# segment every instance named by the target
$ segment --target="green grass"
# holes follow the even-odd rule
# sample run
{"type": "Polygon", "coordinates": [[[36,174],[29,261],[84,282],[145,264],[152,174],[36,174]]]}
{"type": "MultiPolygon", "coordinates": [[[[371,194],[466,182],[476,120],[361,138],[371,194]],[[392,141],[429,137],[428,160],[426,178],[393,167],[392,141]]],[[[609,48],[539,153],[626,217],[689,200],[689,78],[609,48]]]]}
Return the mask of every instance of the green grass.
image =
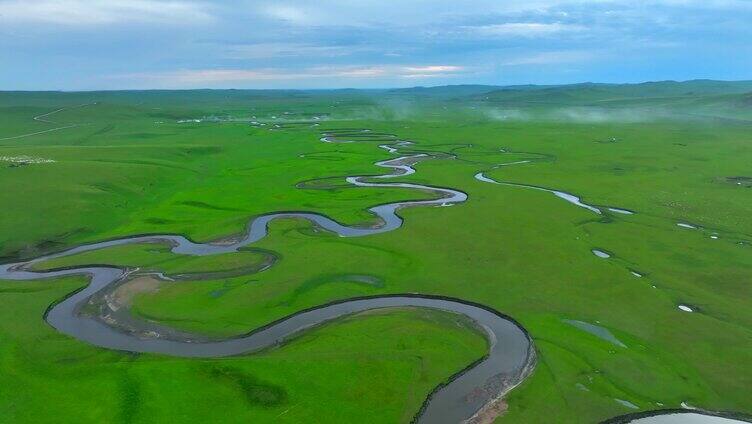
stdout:
{"type": "Polygon", "coordinates": [[[267,252],[258,249],[246,248],[239,252],[209,256],[189,256],[172,254],[168,246],[160,244],[136,244],[134,245],[124,245],[106,249],[95,250],[74,256],[62,257],[46,261],[31,268],[37,270],[47,270],[85,264],[107,264],[133,268],[138,267],[143,271],[150,271],[161,272],[168,275],[202,275],[220,273],[248,274],[273,263],[276,258],[272,252],[267,252]]]}
{"type": "MultiPolygon", "coordinates": [[[[747,110],[729,107],[747,96],[701,84],[692,88],[658,87],[654,93],[605,87],[555,90],[546,106],[531,101],[541,93],[496,94],[486,101],[471,88],[418,101],[407,93],[364,93],[262,94],[254,92],[117,93],[1,95],[0,106],[13,111],[8,134],[36,126],[25,121],[42,109],[100,99],[100,105],[53,114],[58,122],[91,122],[89,126],[1,143],[0,155],[26,155],[56,159],[56,163],[9,168],[0,163],[0,253],[8,258],[29,257],[81,243],[140,233],[180,233],[200,242],[240,233],[252,216],[278,210],[311,210],[350,224],[371,222],[367,207],[397,200],[425,198],[430,194],[407,190],[346,187],[344,175],[384,173],[371,163],[391,157],[375,143],[328,144],[319,142],[317,128],[271,131],[234,123],[176,124],[177,119],[216,114],[268,117],[289,111],[334,114],[322,127],[368,127],[417,142],[407,150],[455,153],[457,158],[420,162],[417,173],[399,180],[456,188],[468,192],[469,202],[446,208],[402,209],[405,226],[397,231],[361,238],[340,238],[295,220],[274,221],[268,237],[239,253],[196,258],[172,254],[162,245],[116,247],[39,264],[41,268],[104,263],[182,274],[237,270],[236,274],[189,278],[136,298],[131,313],[185,330],[217,336],[235,336],[302,309],[353,296],[411,292],[445,295],[481,303],[513,316],[531,333],[540,356],[534,375],[508,396],[509,410],[498,422],[594,422],[632,411],[614,399],[626,400],[645,410],[690,404],[704,408],[752,413],[747,393],[752,384],[752,289],[752,219],[752,190],[726,177],[751,176],[750,127],[742,120],[747,110]],[[486,172],[493,179],[558,189],[577,194],[588,203],[636,210],[637,215],[596,215],[545,192],[479,182],[472,176],[497,164],[535,158],[535,162],[486,172]],[[594,121],[547,119],[563,107],[592,107],[619,112],[594,121]],[[580,320],[606,327],[628,346],[623,349],[567,324],[562,319],[580,320]],[[635,108],[671,110],[675,117],[622,119],[635,108]],[[524,119],[493,120],[487,111],[510,107],[525,112],[524,119]],[[278,260],[269,270],[250,272],[271,255],[278,260]],[[614,253],[609,260],[594,257],[593,247],[614,253]],[[678,228],[678,221],[700,225],[699,231],[678,228]],[[694,314],[678,311],[679,303],[699,308],[694,314]],[[693,113],[734,120],[691,119],[693,113]],[[188,109],[176,105],[186,98],[196,98],[188,109]],[[351,276],[368,276],[371,285],[351,276]]],[[[454,324],[455,317],[421,311],[384,312],[352,317],[307,333],[279,350],[223,361],[196,361],[109,352],[60,336],[40,320],[45,307],[83,283],[70,279],[63,282],[1,283],[5,315],[24,318],[2,320],[0,383],[22,381],[0,394],[2,413],[16,421],[43,422],[47,419],[96,421],[115,413],[120,421],[197,422],[232,416],[245,421],[408,422],[432,387],[485,352],[482,337],[454,324]],[[60,389],[75,382],[76,391],[60,389]]]]}

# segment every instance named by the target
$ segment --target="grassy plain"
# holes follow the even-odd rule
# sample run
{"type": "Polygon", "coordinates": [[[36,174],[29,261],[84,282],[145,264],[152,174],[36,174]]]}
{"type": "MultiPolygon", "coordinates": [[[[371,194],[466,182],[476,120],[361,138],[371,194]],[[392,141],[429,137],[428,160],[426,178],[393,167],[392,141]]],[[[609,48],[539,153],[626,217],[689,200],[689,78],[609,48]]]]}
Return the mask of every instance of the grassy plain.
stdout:
{"type": "MultiPolygon", "coordinates": [[[[370,222],[367,206],[430,196],[416,191],[348,187],[344,184],[326,189],[297,189],[298,182],[338,176],[384,173],[371,163],[390,157],[376,142],[332,144],[318,142],[320,128],[363,127],[396,134],[417,144],[400,150],[454,153],[458,158],[429,160],[416,165],[418,172],[401,180],[455,188],[468,192],[469,202],[451,207],[403,209],[404,228],[364,238],[340,238],[294,220],[273,222],[269,236],[242,253],[190,259],[154,245],[119,247],[50,261],[41,268],[100,263],[142,267],[174,274],[249,268],[249,272],[170,284],[135,299],[132,313],[182,329],[220,336],[239,335],[287,314],[333,300],[362,295],[412,292],[447,295],[481,303],[513,316],[532,334],[541,360],[531,378],[508,396],[509,410],[498,422],[594,422],[634,410],[617,400],[629,401],[642,411],[686,403],[704,408],[752,413],[746,389],[752,386],[752,283],[752,190],[738,177],[752,177],[752,135],[746,85],[731,89],[697,83],[690,87],[571,87],[558,89],[442,92],[261,92],[1,93],[0,108],[8,121],[0,138],[41,128],[31,117],[61,106],[99,102],[53,115],[56,122],[81,122],[89,125],[0,142],[0,155],[52,158],[57,162],[11,167],[0,162],[0,253],[8,261],[82,243],[140,233],[180,233],[202,242],[240,233],[252,216],[276,210],[314,210],[349,224],[370,222]],[[176,123],[181,119],[217,115],[280,122],[288,112],[326,117],[318,128],[274,130],[235,122],[176,123]],[[577,194],[588,203],[634,210],[636,215],[596,214],[541,191],[485,183],[472,178],[480,170],[497,180],[549,187],[577,194]],[[623,348],[568,324],[563,319],[581,320],[606,328],[627,346],[623,348]],[[250,272],[273,253],[278,262],[261,273],[250,272]],[[494,165],[528,159],[533,162],[491,170],[494,165]],[[612,253],[608,260],[592,255],[593,247],[612,253]],[[376,284],[364,283],[351,275],[369,276],[376,284]],[[696,312],[680,312],[679,304],[691,305],[696,312]],[[694,231],[676,226],[680,222],[700,227],[694,231]]],[[[0,414],[21,422],[117,419],[122,422],[215,420],[225,416],[257,422],[299,421],[382,422],[408,421],[435,384],[484,354],[484,339],[446,314],[410,310],[360,315],[315,330],[274,351],[219,361],[199,361],[103,351],[57,334],[41,320],[45,307],[85,283],[77,278],[58,281],[1,284],[2,310],[0,379],[24,389],[1,393],[0,414]]]]}

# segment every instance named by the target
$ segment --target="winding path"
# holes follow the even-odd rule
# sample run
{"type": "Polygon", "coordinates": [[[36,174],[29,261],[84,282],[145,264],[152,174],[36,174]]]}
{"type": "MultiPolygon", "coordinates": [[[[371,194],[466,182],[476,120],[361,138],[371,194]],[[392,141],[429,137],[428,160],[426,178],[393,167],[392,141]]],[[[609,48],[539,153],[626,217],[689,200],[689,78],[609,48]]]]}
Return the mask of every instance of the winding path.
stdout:
{"type": "MultiPolygon", "coordinates": [[[[10,140],[24,138],[28,137],[75,127],[78,127],[87,124],[69,124],[58,127],[19,135],[0,138],[0,141],[10,140]]],[[[98,104],[94,102],[74,106],[61,108],[41,115],[35,116],[31,119],[35,121],[51,124],[57,124],[59,123],[46,119],[47,117],[62,111],[98,104]]]]}
{"type": "MultiPolygon", "coordinates": [[[[373,227],[346,226],[324,215],[310,212],[277,212],[259,216],[250,221],[243,236],[230,244],[197,243],[181,235],[147,235],[130,237],[79,246],[24,262],[0,265],[0,279],[15,280],[32,280],[82,274],[90,276],[89,284],[48,309],[44,319],[62,333],[100,347],[125,351],[158,353],[184,357],[214,357],[236,355],[257,351],[280,343],[299,332],[343,316],[374,309],[400,307],[433,308],[467,316],[481,328],[488,338],[490,347],[487,356],[449,379],[447,384],[437,387],[426,400],[415,421],[425,423],[444,423],[477,422],[494,415],[494,410],[504,395],[523,380],[535,366],[535,350],[531,340],[523,328],[512,319],[485,306],[456,299],[415,294],[389,295],[342,300],[302,311],[269,324],[240,337],[216,341],[197,342],[173,335],[154,334],[150,337],[123,331],[100,317],[81,314],[81,309],[93,296],[102,294],[131,277],[128,270],[112,266],[83,267],[42,272],[32,271],[32,266],[47,260],[113,246],[138,243],[168,243],[174,253],[192,255],[208,255],[233,252],[266,236],[269,222],[282,218],[304,219],[343,237],[360,237],[395,230],[403,224],[397,212],[401,208],[420,206],[442,206],[465,202],[468,196],[459,190],[408,183],[387,183],[367,181],[398,177],[415,173],[412,165],[430,156],[424,153],[379,162],[375,165],[392,170],[387,174],[372,176],[353,176],[345,178],[348,183],[361,187],[384,187],[426,190],[437,195],[435,199],[398,202],[374,206],[368,210],[379,218],[379,223],[373,227]]],[[[349,131],[324,133],[323,142],[394,141],[396,146],[407,144],[392,135],[349,131]]]]}

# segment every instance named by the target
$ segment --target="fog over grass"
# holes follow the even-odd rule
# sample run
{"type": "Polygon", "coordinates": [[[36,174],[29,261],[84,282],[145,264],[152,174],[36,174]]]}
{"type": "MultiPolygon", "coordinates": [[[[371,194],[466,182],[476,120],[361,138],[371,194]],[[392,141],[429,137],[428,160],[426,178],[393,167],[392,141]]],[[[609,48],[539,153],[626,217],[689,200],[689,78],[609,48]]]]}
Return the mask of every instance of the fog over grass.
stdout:
{"type": "Polygon", "coordinates": [[[553,107],[549,109],[541,110],[532,109],[496,108],[481,107],[477,111],[488,119],[499,121],[545,121],[587,123],[605,123],[609,122],[620,123],[628,123],[651,122],[669,119],[689,119],[689,117],[680,115],[663,108],[650,109],[642,108],[612,108],[581,106],[570,106],[566,107],[553,107]]]}
{"type": "Polygon", "coordinates": [[[425,102],[403,99],[383,99],[373,104],[347,110],[333,109],[328,119],[345,120],[402,121],[418,120],[433,121],[456,120],[460,118],[470,120],[509,122],[546,122],[590,124],[611,123],[641,123],[665,121],[690,121],[711,123],[715,120],[746,120],[744,112],[717,107],[695,108],[679,108],[667,106],[641,107],[562,106],[530,107],[500,107],[481,104],[471,105],[456,105],[449,102],[440,107],[427,108],[425,102]]]}

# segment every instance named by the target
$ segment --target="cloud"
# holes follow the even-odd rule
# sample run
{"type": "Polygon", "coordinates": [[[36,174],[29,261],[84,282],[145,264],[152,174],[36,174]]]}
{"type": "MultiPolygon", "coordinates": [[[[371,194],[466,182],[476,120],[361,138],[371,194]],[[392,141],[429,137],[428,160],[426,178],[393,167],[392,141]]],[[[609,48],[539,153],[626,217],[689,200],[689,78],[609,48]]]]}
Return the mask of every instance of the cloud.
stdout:
{"type": "Polygon", "coordinates": [[[260,9],[261,14],[271,18],[281,20],[294,25],[314,25],[322,22],[322,15],[312,10],[309,10],[302,7],[291,5],[276,4],[263,5],[260,9]]]}
{"type": "Polygon", "coordinates": [[[295,70],[271,68],[257,69],[196,69],[159,72],[112,75],[109,79],[130,81],[136,85],[153,86],[177,88],[208,87],[225,86],[230,87],[236,84],[295,81],[296,83],[327,79],[349,79],[356,80],[386,78],[427,78],[452,76],[466,69],[455,65],[419,65],[413,66],[375,65],[363,66],[349,65],[347,66],[319,66],[295,70]]]}
{"type": "Polygon", "coordinates": [[[704,9],[716,9],[720,10],[737,9],[752,9],[752,4],[747,0],[653,0],[651,3],[655,5],[659,5],[679,7],[688,7],[704,9]]]}
{"type": "Polygon", "coordinates": [[[464,67],[453,65],[430,65],[428,66],[410,66],[402,68],[403,72],[399,76],[403,78],[415,78],[413,79],[444,77],[453,75],[465,70],[464,67]]]}
{"type": "Polygon", "coordinates": [[[204,23],[213,20],[205,4],[190,1],[174,0],[36,0],[32,1],[20,0],[0,1],[0,22],[6,24],[19,24],[38,23],[77,26],[104,25],[122,23],[146,23],[177,24],[204,23]]]}
{"type": "Polygon", "coordinates": [[[449,65],[428,65],[430,66],[405,67],[404,69],[411,72],[432,73],[439,73],[454,72],[462,70],[463,68],[459,66],[449,65]]]}
{"type": "Polygon", "coordinates": [[[477,35],[489,37],[536,37],[547,36],[567,32],[576,32],[585,30],[586,28],[580,25],[556,23],[545,23],[529,22],[527,23],[507,23],[465,27],[468,32],[477,35]]]}
{"type": "Polygon", "coordinates": [[[357,53],[370,52],[374,52],[378,50],[373,47],[353,45],[319,45],[308,43],[297,43],[277,42],[273,43],[238,44],[222,45],[215,46],[225,51],[224,57],[231,59],[257,59],[280,58],[294,58],[305,57],[328,58],[347,56],[357,53]]]}
{"type": "Polygon", "coordinates": [[[499,62],[499,65],[504,66],[546,65],[551,64],[582,62],[591,60],[599,55],[599,51],[585,51],[574,50],[570,51],[548,51],[528,54],[510,58],[499,62]]]}
{"type": "Polygon", "coordinates": [[[427,80],[432,85],[464,83],[507,84],[707,78],[750,79],[752,0],[353,0],[240,0],[233,2],[218,0],[0,0],[0,87],[11,89],[56,89],[129,88],[129,80],[141,88],[158,87],[200,86],[208,83],[225,87],[253,84],[260,86],[337,86],[339,80],[348,87],[403,86],[427,80]],[[107,78],[117,71],[130,78],[107,78]]]}

